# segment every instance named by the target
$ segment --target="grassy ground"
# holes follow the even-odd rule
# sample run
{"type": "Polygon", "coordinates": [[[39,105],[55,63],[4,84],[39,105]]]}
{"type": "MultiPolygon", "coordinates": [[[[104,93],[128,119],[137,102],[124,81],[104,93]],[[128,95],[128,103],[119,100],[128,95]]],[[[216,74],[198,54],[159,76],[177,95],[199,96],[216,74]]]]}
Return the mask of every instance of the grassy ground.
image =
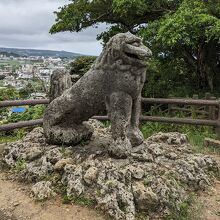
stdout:
{"type": "Polygon", "coordinates": [[[187,134],[189,141],[194,147],[195,153],[218,153],[218,150],[217,150],[211,146],[207,149],[204,145],[204,140],[206,137],[216,139],[217,137],[213,128],[212,127],[202,126],[181,125],[168,124],[162,123],[152,122],[148,122],[150,123],[146,123],[142,124],[141,129],[143,133],[145,138],[146,138],[156,133],[161,132],[178,132],[182,133],[187,134]]]}
{"type": "Polygon", "coordinates": [[[21,63],[19,61],[15,60],[0,60],[0,65],[18,65],[21,63]]]}
{"type": "Polygon", "coordinates": [[[8,132],[0,132],[0,144],[7,143],[9,143],[14,142],[23,138],[28,131],[24,129],[18,129],[20,130],[16,130],[8,132]]]}

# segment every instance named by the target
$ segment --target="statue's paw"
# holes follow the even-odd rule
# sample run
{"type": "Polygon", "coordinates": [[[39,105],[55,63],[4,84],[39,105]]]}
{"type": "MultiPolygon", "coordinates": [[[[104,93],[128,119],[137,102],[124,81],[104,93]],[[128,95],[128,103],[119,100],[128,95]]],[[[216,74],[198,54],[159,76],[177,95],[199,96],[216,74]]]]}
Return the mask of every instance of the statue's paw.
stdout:
{"type": "Polygon", "coordinates": [[[118,138],[119,139],[114,140],[112,144],[109,147],[108,151],[110,156],[114,157],[115,158],[127,158],[131,153],[132,146],[130,142],[127,138],[123,140],[118,138]]]}
{"type": "Polygon", "coordinates": [[[92,127],[85,123],[84,123],[80,125],[73,125],[73,124],[70,126],[54,126],[49,129],[44,133],[48,134],[46,136],[47,142],[51,144],[55,144],[60,145],[60,144],[69,145],[76,145],[80,143],[82,141],[89,140],[91,137],[94,131],[92,127]]]}
{"type": "Polygon", "coordinates": [[[144,140],[144,137],[141,131],[137,128],[130,128],[129,130],[128,128],[127,136],[130,141],[133,147],[134,146],[138,146],[142,144],[144,140]]]}

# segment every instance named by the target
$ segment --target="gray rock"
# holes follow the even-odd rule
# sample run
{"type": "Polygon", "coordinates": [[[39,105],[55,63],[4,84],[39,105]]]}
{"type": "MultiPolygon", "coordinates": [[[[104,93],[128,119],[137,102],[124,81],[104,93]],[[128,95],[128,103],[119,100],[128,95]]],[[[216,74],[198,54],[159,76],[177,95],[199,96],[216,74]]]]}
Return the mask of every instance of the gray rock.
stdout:
{"type": "Polygon", "coordinates": [[[138,166],[134,166],[130,165],[129,167],[128,165],[128,168],[131,172],[133,177],[136,179],[142,179],[144,176],[145,172],[142,168],[138,166]]]}
{"type": "Polygon", "coordinates": [[[149,187],[145,187],[143,183],[141,182],[135,182],[132,187],[132,188],[134,195],[135,203],[137,207],[138,210],[143,211],[152,211],[157,209],[159,204],[159,201],[157,195],[151,190],[153,189],[149,187]]]}
{"type": "Polygon", "coordinates": [[[0,144],[0,155],[3,153],[7,145],[5,144],[0,144]]]}
{"type": "Polygon", "coordinates": [[[52,101],[49,105],[45,112],[43,126],[46,139],[48,143],[59,144],[75,145],[83,141],[91,138],[93,131],[89,125],[83,122],[102,111],[107,109],[111,124],[112,137],[117,142],[121,139],[118,152],[114,143],[110,150],[111,155],[118,157],[124,157],[130,154],[131,149],[129,145],[140,145],[143,141],[143,136],[138,127],[141,105],[141,91],[145,81],[146,65],[146,59],[151,56],[151,51],[143,45],[141,39],[130,33],[122,33],[116,35],[110,39],[103,51],[89,71],[69,89],[65,90],[63,94],[52,101]],[[131,142],[128,145],[127,138],[131,142]]]}
{"type": "MultiPolygon", "coordinates": [[[[88,122],[94,130],[92,140],[82,144],[72,147],[68,147],[68,159],[64,159],[66,153],[61,146],[52,145],[48,145],[45,141],[39,144],[35,138],[32,143],[30,138],[14,143],[8,144],[3,153],[3,161],[13,168],[23,158],[28,158],[31,148],[37,148],[42,150],[43,155],[40,157],[34,157],[32,161],[27,160],[25,169],[18,174],[24,180],[36,182],[46,178],[56,179],[66,190],[66,194],[73,197],[84,196],[96,200],[97,206],[115,219],[121,219],[134,220],[136,216],[136,212],[140,210],[148,213],[154,218],[155,216],[164,217],[169,209],[178,209],[179,205],[186,201],[189,196],[189,192],[192,192],[206,189],[213,183],[214,177],[218,172],[218,165],[212,157],[200,154],[192,154],[192,148],[187,141],[168,141],[175,137],[175,140],[185,140],[184,135],[177,133],[170,133],[154,135],[146,140],[140,145],[131,149],[132,154],[125,159],[109,157],[107,150],[114,140],[110,135],[109,130],[96,121],[92,120],[88,122]]],[[[42,129],[35,129],[34,133],[42,142],[42,129]]],[[[32,133],[27,135],[31,137],[32,133]]]]}
{"type": "Polygon", "coordinates": [[[31,191],[35,199],[41,201],[49,198],[55,195],[55,193],[52,189],[52,185],[51,182],[47,181],[43,181],[36,183],[31,189],[31,191]]]}
{"type": "Polygon", "coordinates": [[[21,172],[22,178],[26,179],[28,181],[35,182],[44,179],[44,178],[50,176],[54,169],[53,166],[50,162],[48,162],[46,157],[45,156],[40,159],[40,160],[36,162],[34,161],[30,163],[27,163],[27,164],[24,170],[21,172]]]}
{"type": "Polygon", "coordinates": [[[181,134],[177,132],[164,133],[160,132],[161,133],[158,133],[154,135],[152,135],[149,139],[148,137],[148,141],[150,141],[158,143],[166,143],[170,145],[184,145],[188,144],[188,140],[186,135],[185,134],[181,134]]]}
{"type": "Polygon", "coordinates": [[[23,142],[24,142],[39,143],[37,144],[41,143],[45,143],[45,139],[43,129],[44,128],[38,127],[36,128],[35,128],[23,138],[23,142]]]}
{"type": "Polygon", "coordinates": [[[60,171],[64,169],[64,167],[68,164],[73,164],[74,162],[72,158],[65,158],[67,159],[62,159],[57,162],[54,166],[54,170],[56,171],[60,171]]]}
{"type": "Polygon", "coordinates": [[[47,161],[52,162],[50,163],[54,164],[60,160],[62,159],[62,157],[61,148],[54,148],[56,149],[52,149],[48,151],[47,151],[45,155],[47,159],[47,161]]]}
{"type": "Polygon", "coordinates": [[[98,169],[95,167],[90,167],[86,172],[83,178],[84,178],[84,181],[89,185],[90,185],[95,181],[97,177],[98,169]]]}
{"type": "Polygon", "coordinates": [[[26,158],[28,161],[32,161],[36,159],[37,159],[43,155],[43,152],[41,148],[39,147],[34,147],[30,148],[30,150],[28,154],[27,152],[26,158]]]}
{"type": "Polygon", "coordinates": [[[82,166],[72,166],[67,164],[65,168],[65,172],[63,177],[63,181],[66,180],[67,184],[67,195],[70,196],[79,196],[84,193],[85,187],[83,184],[83,171],[82,166]]]}

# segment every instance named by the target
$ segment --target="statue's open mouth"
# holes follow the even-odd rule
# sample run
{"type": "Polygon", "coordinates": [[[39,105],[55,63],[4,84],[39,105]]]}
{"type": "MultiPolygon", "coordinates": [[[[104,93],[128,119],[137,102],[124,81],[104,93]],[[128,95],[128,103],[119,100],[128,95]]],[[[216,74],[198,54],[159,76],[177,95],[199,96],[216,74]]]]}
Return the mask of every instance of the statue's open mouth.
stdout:
{"type": "Polygon", "coordinates": [[[143,45],[137,46],[130,44],[125,44],[124,48],[124,52],[127,57],[130,58],[137,60],[143,61],[152,56],[152,54],[150,50],[146,47],[143,45]]]}
{"type": "Polygon", "coordinates": [[[128,57],[136,59],[143,60],[145,59],[145,57],[141,57],[135,54],[130,53],[126,52],[125,53],[128,57]]]}

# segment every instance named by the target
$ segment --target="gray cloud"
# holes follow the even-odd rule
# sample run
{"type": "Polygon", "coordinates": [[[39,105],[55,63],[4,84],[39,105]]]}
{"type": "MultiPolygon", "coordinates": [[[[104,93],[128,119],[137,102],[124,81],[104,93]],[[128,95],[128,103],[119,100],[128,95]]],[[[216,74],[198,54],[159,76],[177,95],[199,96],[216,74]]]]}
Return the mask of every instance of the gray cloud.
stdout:
{"type": "Polygon", "coordinates": [[[100,43],[96,41],[96,35],[106,29],[106,25],[100,25],[98,29],[90,28],[80,33],[62,33],[51,35],[48,32],[55,20],[55,15],[52,13],[56,10],[61,6],[68,2],[68,0],[0,0],[0,47],[7,47],[30,48],[42,49],[65,50],[86,54],[98,55],[101,51],[101,47],[100,43]]]}

